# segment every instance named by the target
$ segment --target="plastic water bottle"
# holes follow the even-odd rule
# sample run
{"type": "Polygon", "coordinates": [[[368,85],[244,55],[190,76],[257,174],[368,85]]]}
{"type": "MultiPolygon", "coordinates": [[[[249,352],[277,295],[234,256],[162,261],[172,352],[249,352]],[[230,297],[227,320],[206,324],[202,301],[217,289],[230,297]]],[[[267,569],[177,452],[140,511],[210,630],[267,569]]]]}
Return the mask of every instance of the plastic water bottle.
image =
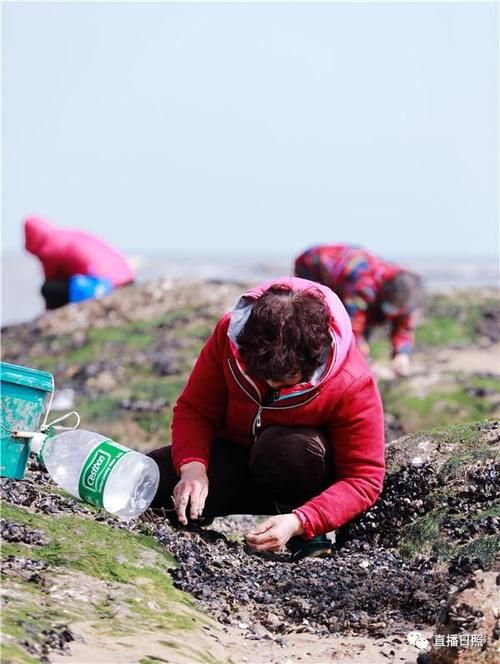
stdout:
{"type": "Polygon", "coordinates": [[[43,434],[34,434],[31,444],[31,451],[38,454],[53,480],[61,487],[74,496],[99,507],[124,520],[132,519],[143,513],[154,499],[159,483],[159,470],[155,461],[141,453],[129,449],[100,434],[80,429],[72,429],[50,436],[43,434]]]}

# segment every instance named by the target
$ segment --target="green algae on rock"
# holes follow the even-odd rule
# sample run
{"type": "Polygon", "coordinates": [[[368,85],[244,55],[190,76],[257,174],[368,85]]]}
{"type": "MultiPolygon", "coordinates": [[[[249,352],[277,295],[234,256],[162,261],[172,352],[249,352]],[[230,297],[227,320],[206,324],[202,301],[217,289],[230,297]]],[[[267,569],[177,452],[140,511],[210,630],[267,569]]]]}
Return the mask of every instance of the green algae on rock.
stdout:
{"type": "Polygon", "coordinates": [[[487,569],[493,566],[500,550],[499,528],[500,524],[500,421],[486,421],[440,428],[423,433],[407,435],[387,445],[387,475],[382,494],[375,506],[348,527],[349,538],[358,538],[398,549],[403,556],[411,558],[421,555],[429,555],[456,566],[459,574],[461,567],[475,565],[487,569]]]}
{"type": "Polygon", "coordinates": [[[152,537],[111,526],[80,515],[46,514],[33,513],[24,508],[3,503],[2,517],[12,523],[44,533],[43,544],[3,541],[2,549],[4,604],[2,610],[2,633],[6,639],[6,649],[2,655],[2,661],[22,662],[40,661],[29,654],[46,657],[51,650],[46,643],[46,635],[55,630],[64,630],[66,624],[91,623],[98,633],[131,634],[135,629],[159,631],[165,634],[191,631],[201,624],[207,624],[208,618],[195,608],[191,597],[174,588],[168,571],[177,563],[152,537]],[[27,561],[44,563],[43,572],[37,577],[24,575],[20,572],[27,561]]]}

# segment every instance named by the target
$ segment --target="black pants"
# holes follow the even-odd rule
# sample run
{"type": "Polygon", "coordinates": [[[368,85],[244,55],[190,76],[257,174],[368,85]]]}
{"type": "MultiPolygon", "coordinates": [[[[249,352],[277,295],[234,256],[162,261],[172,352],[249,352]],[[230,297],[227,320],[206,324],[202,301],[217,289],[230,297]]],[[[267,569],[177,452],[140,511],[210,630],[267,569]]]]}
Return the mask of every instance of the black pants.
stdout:
{"type": "MultiPolygon", "coordinates": [[[[314,428],[273,426],[264,430],[251,448],[247,449],[219,439],[214,439],[208,472],[209,490],[203,514],[204,518],[235,514],[259,514],[266,515],[289,511],[322,492],[334,479],[330,445],[324,433],[314,428]]],[[[160,470],[160,484],[155,498],[151,504],[151,508],[165,508],[169,516],[175,521],[171,496],[179,478],[173,467],[170,445],[153,451],[148,455],[156,461],[160,470]]]]}
{"type": "Polygon", "coordinates": [[[47,309],[51,310],[59,308],[69,303],[69,279],[52,279],[44,282],[41,289],[41,293],[45,300],[47,309]]]}

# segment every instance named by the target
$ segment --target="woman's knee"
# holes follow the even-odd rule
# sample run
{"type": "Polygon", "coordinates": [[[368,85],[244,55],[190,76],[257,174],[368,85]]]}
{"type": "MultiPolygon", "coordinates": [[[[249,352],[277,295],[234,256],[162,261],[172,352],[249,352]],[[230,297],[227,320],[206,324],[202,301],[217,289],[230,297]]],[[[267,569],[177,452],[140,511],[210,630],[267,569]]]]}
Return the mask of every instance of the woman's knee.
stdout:
{"type": "Polygon", "coordinates": [[[321,492],[333,479],[330,445],[326,434],[320,429],[308,427],[293,427],[273,426],[264,430],[253,446],[250,457],[250,470],[257,484],[273,496],[275,500],[298,504],[321,492]]]}

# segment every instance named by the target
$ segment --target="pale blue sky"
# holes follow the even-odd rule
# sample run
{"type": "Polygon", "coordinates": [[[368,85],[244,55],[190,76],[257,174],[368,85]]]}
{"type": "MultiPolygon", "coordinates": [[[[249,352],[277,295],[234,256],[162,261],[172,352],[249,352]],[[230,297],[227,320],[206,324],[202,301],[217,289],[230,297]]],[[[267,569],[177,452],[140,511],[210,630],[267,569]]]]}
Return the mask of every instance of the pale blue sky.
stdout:
{"type": "Polygon", "coordinates": [[[498,236],[498,7],[495,3],[419,4],[103,4],[3,4],[3,238],[5,251],[22,250],[21,219],[36,212],[59,224],[94,231],[128,252],[203,251],[293,254],[316,242],[353,241],[386,255],[417,252],[493,254],[498,236]]]}

